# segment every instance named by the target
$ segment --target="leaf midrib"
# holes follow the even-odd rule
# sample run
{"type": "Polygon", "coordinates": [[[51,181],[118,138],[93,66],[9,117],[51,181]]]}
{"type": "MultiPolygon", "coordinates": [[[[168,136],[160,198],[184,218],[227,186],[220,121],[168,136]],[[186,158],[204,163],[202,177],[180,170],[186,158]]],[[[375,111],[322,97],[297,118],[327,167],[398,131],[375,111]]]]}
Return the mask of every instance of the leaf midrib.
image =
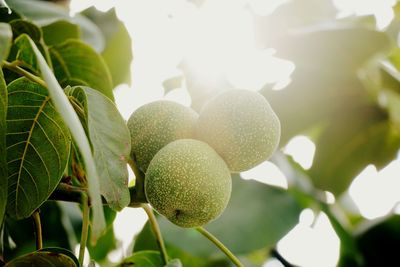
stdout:
{"type": "Polygon", "coordinates": [[[43,111],[46,105],[50,99],[50,97],[46,96],[37,113],[34,119],[28,135],[22,156],[17,178],[16,194],[15,201],[15,211],[17,215],[18,213],[18,196],[20,185],[21,175],[24,164],[25,158],[29,144],[31,143],[30,141],[32,137],[33,131],[35,127],[38,122],[39,117],[43,111]]]}

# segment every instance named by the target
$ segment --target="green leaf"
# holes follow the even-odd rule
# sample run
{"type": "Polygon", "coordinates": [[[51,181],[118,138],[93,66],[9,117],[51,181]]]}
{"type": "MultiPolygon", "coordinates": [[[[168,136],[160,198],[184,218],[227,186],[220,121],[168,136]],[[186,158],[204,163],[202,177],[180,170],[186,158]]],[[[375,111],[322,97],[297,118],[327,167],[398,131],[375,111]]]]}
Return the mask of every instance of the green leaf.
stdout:
{"type": "Polygon", "coordinates": [[[39,42],[42,38],[42,32],[40,28],[31,22],[22,19],[18,19],[10,22],[10,25],[12,28],[14,38],[18,38],[17,37],[22,34],[26,34],[29,35],[31,39],[35,42],[39,42]]]}
{"type": "Polygon", "coordinates": [[[110,70],[114,87],[122,83],[126,83],[130,84],[131,78],[130,66],[133,58],[132,51],[132,42],[128,32],[124,24],[118,18],[115,11],[115,7],[106,12],[102,12],[93,7],[85,10],[82,13],[97,25],[101,29],[106,41],[106,46],[102,53],[103,56],[110,70]]]}
{"type": "Polygon", "coordinates": [[[90,87],[101,92],[112,100],[114,100],[112,90],[113,88],[110,74],[108,68],[101,56],[94,51],[91,47],[77,40],[72,40],[72,39],[50,48],[50,52],[53,64],[55,76],[56,76],[61,86],[73,85],[82,85],[90,87]]]}
{"type": "Polygon", "coordinates": [[[361,67],[364,65],[369,58],[378,52],[384,53],[389,47],[389,40],[385,33],[365,28],[336,24],[300,29],[278,40],[274,47],[279,48],[279,55],[295,62],[296,67],[312,70],[318,70],[322,72],[334,72],[331,74],[344,73],[352,75],[361,67]],[[368,46],[362,45],[368,42],[368,46]],[[324,66],[323,70],[320,66],[324,66]]]}
{"type": "Polygon", "coordinates": [[[12,216],[18,219],[27,217],[49,197],[60,181],[68,161],[70,146],[70,136],[67,129],[60,116],[55,109],[45,88],[24,78],[20,78],[8,85],[7,137],[6,135],[8,170],[8,199],[7,212],[12,216]]]}
{"type": "Polygon", "coordinates": [[[117,242],[114,235],[114,230],[113,223],[116,216],[116,212],[108,207],[104,205],[104,211],[106,222],[106,230],[104,234],[99,238],[95,245],[90,244],[90,241],[87,245],[91,259],[96,260],[94,261],[100,262],[105,259],[110,251],[117,248],[117,242]]]}
{"type": "Polygon", "coordinates": [[[369,164],[375,164],[379,169],[395,158],[397,152],[400,146],[400,137],[390,124],[385,113],[377,107],[373,106],[364,106],[354,110],[344,116],[338,116],[331,119],[316,141],[316,150],[312,167],[309,172],[315,186],[338,195],[345,191],[353,179],[357,175],[369,164]]]}
{"type": "Polygon", "coordinates": [[[40,69],[45,82],[48,86],[50,96],[56,108],[67,125],[71,132],[71,134],[79,149],[82,155],[86,171],[88,184],[89,196],[91,201],[93,214],[92,229],[92,234],[91,236],[92,242],[95,242],[105,228],[105,223],[99,186],[97,172],[96,173],[95,163],[93,159],[90,145],[87,137],[78,117],[63,91],[49,67],[32,40],[31,44],[37,57],[40,69]]]}
{"type": "Polygon", "coordinates": [[[9,54],[12,42],[12,31],[10,25],[5,23],[0,23],[0,66],[2,65],[2,61],[7,59],[8,55],[9,54]]]}
{"type": "Polygon", "coordinates": [[[0,225],[2,224],[6,208],[7,198],[7,188],[8,184],[7,173],[7,168],[6,147],[6,125],[7,103],[8,102],[7,95],[7,89],[5,81],[3,75],[2,69],[0,67],[0,225]]]}
{"type": "Polygon", "coordinates": [[[67,94],[78,97],[82,93],[86,94],[86,101],[88,102],[83,105],[87,107],[87,119],[89,136],[93,149],[93,153],[100,184],[100,190],[110,207],[116,210],[120,210],[128,205],[130,201],[128,185],[127,158],[129,158],[130,150],[130,136],[129,131],[124,120],[113,103],[107,98],[99,92],[87,87],[74,87],[67,94]]]}
{"type": "Polygon", "coordinates": [[[164,266],[162,262],[160,253],[157,251],[141,251],[135,253],[131,256],[123,260],[118,266],[121,267],[160,267],[164,266]]]}
{"type": "Polygon", "coordinates": [[[86,43],[91,46],[97,51],[103,51],[105,45],[105,41],[103,36],[99,28],[87,18],[83,16],[78,14],[73,17],[71,17],[68,10],[59,5],[49,2],[30,0],[32,1],[20,0],[13,0],[8,2],[9,6],[14,10],[15,10],[25,17],[31,20],[40,26],[44,26],[52,23],[59,20],[63,19],[71,22],[80,26],[82,34],[82,40],[86,43]]]}
{"type": "Polygon", "coordinates": [[[46,44],[50,46],[62,43],[67,40],[70,39],[79,39],[80,35],[80,31],[79,26],[68,21],[64,20],[59,20],[47,25],[46,25],[42,27],[43,34],[43,38],[46,44]]]}
{"type": "Polygon", "coordinates": [[[75,256],[70,252],[60,248],[46,248],[48,249],[43,249],[32,253],[21,256],[7,263],[4,267],[22,267],[31,266],[52,267],[58,266],[63,267],[79,267],[79,264],[75,256]]]}
{"type": "Polygon", "coordinates": [[[387,109],[389,116],[390,122],[392,123],[393,127],[397,132],[400,136],[400,94],[394,91],[388,90],[381,90],[380,95],[380,99],[384,102],[383,106],[387,109]]]}
{"type": "Polygon", "coordinates": [[[309,129],[317,124],[324,123],[329,116],[341,114],[345,116],[353,111],[354,107],[362,106],[371,101],[356,72],[376,54],[385,52],[388,45],[388,38],[384,33],[362,28],[334,25],[330,27],[322,26],[297,31],[279,40],[275,46],[278,50],[278,56],[294,61],[296,68],[291,78],[292,82],[283,90],[278,91],[264,90],[265,95],[280,119],[282,127],[282,133],[281,144],[283,145],[294,136],[309,129]],[[366,43],[370,44],[368,46],[362,45],[366,43]]]}
{"type": "Polygon", "coordinates": [[[39,69],[37,64],[37,60],[30,43],[30,37],[26,34],[22,34],[17,38],[15,40],[15,46],[18,50],[17,54],[15,59],[20,61],[23,62],[24,66],[28,68],[34,72],[37,73],[39,69]]]}
{"type": "MultiPolygon", "coordinates": [[[[254,181],[245,181],[238,177],[233,177],[233,189],[230,201],[222,216],[204,227],[214,235],[235,254],[245,254],[265,247],[274,245],[297,223],[301,208],[293,197],[285,191],[277,188],[254,181]]],[[[194,229],[185,229],[177,227],[162,217],[160,217],[160,226],[167,243],[169,243],[191,254],[198,256],[209,256],[214,254],[218,251],[210,241],[206,239],[194,229]]]]}

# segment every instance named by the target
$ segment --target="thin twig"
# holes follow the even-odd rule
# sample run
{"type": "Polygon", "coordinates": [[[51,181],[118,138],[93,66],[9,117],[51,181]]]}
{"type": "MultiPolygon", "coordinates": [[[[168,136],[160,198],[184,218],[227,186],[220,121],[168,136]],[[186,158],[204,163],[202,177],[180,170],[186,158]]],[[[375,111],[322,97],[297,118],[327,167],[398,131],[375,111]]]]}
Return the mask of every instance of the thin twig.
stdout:
{"type": "Polygon", "coordinates": [[[27,71],[19,66],[15,63],[6,61],[3,61],[3,66],[8,69],[14,72],[24,76],[30,80],[39,84],[44,87],[47,87],[46,83],[39,77],[27,71]]]}
{"type": "Polygon", "coordinates": [[[244,267],[244,266],[236,256],[221,242],[213,235],[204,228],[202,227],[196,227],[195,229],[204,236],[217,246],[237,267],[244,267]]]}
{"type": "Polygon", "coordinates": [[[141,204],[140,206],[142,207],[148,216],[149,220],[152,230],[156,237],[157,243],[158,244],[161,255],[163,262],[163,264],[167,264],[168,260],[168,256],[164,242],[162,236],[160,229],[155,216],[151,207],[147,204],[141,204]]]}
{"type": "Polygon", "coordinates": [[[271,256],[275,257],[284,267],[294,267],[294,265],[290,264],[276,249],[272,249],[270,252],[271,256]]]}
{"type": "Polygon", "coordinates": [[[42,249],[43,247],[42,231],[40,215],[40,211],[38,210],[36,210],[32,215],[32,217],[35,229],[36,248],[38,250],[42,249]]]}
{"type": "Polygon", "coordinates": [[[80,266],[83,266],[84,257],[86,245],[88,237],[89,223],[90,218],[89,207],[88,198],[86,193],[82,193],[83,216],[83,218],[82,227],[80,245],[79,254],[79,260],[80,266]]]}

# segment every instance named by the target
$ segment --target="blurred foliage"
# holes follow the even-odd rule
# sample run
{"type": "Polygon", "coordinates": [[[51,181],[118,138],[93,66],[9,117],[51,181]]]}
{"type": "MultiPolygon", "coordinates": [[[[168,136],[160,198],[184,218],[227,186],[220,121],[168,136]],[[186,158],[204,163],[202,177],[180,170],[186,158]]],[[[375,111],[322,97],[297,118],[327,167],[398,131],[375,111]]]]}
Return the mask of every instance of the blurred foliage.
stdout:
{"type": "MultiPolygon", "coordinates": [[[[370,221],[350,209],[350,205],[344,201],[353,180],[367,165],[374,164],[379,170],[395,159],[400,147],[400,50],[398,43],[400,24],[400,4],[394,7],[395,17],[388,27],[377,31],[373,16],[336,19],[337,11],[331,0],[292,0],[278,7],[271,15],[253,14],[257,45],[260,49],[273,48],[277,51],[276,56],[293,62],[296,67],[289,84],[282,90],[270,90],[274,85],[268,84],[260,91],[268,100],[280,119],[282,126],[281,148],[297,135],[307,135],[314,141],[316,148],[313,164],[309,170],[305,170],[290,157],[278,151],[272,159],[288,179],[289,186],[286,190],[233,176],[233,193],[228,207],[221,217],[205,226],[249,266],[260,266],[271,254],[279,240],[298,223],[301,210],[307,207],[326,214],[341,242],[339,266],[391,266],[398,261],[397,249],[400,244],[400,217],[392,213],[375,221],[370,221]],[[323,190],[335,194],[336,203],[328,203],[323,190]]],[[[109,99],[113,100],[113,88],[122,83],[130,83],[130,64],[132,60],[132,41],[125,26],[118,18],[114,9],[104,13],[92,7],[71,18],[67,7],[40,1],[7,0],[13,12],[0,5],[0,146],[0,218],[1,232],[0,261],[8,262],[6,266],[19,266],[17,261],[35,261],[48,260],[55,255],[59,256],[53,263],[68,266],[79,266],[70,251],[77,245],[82,225],[80,208],[76,205],[62,205],[49,201],[39,201],[42,221],[44,245],[47,249],[36,251],[32,221],[29,217],[19,220],[13,219],[6,211],[6,205],[10,205],[10,192],[7,176],[9,164],[6,158],[6,121],[10,83],[21,77],[21,72],[12,72],[6,63],[17,62],[22,70],[39,76],[40,72],[30,40],[37,45],[67,93],[79,87],[82,92],[67,94],[82,122],[86,123],[86,133],[91,140],[93,150],[100,147],[108,154],[114,150],[100,141],[94,142],[97,134],[102,131],[116,142],[124,127],[120,124],[112,129],[106,127],[104,121],[113,121],[119,115],[109,99]],[[92,108],[81,86],[92,86],[99,96],[92,108]],[[93,127],[93,115],[97,115],[97,126],[93,127]]],[[[178,228],[159,215],[158,219],[171,261],[165,266],[227,267],[231,265],[224,255],[195,230],[178,228]]],[[[127,175],[119,157],[114,157],[115,161],[103,158],[98,168],[106,166],[121,173],[115,189],[103,185],[102,195],[114,193],[113,197],[117,204],[104,207],[107,227],[97,244],[89,244],[88,249],[92,259],[106,266],[111,264],[106,257],[115,249],[123,249],[114,235],[114,222],[116,211],[127,205],[127,185],[123,184],[127,175]]],[[[211,96],[234,87],[223,77],[198,77],[188,60],[184,59],[179,66],[183,75],[167,79],[163,85],[168,93],[185,82],[192,99],[192,107],[199,110],[211,96]]],[[[148,222],[132,242],[133,249],[118,266],[163,266],[155,237],[148,222]]],[[[71,156],[67,166],[68,175],[56,175],[51,179],[85,187],[85,179],[80,161],[71,156]]],[[[32,184],[27,183],[21,188],[29,190],[32,199],[38,196],[40,190],[48,190],[44,183],[39,183],[38,193],[32,184]]],[[[44,152],[42,162],[55,161],[51,155],[44,152]]],[[[45,137],[35,140],[42,145],[52,145],[45,137]]],[[[199,9],[205,1],[191,0],[199,9]]],[[[42,159],[32,156],[30,160],[39,165],[42,159]]],[[[12,96],[26,104],[24,96],[12,96]]],[[[32,179],[38,179],[39,173],[33,173],[32,179]]],[[[111,176],[105,176],[105,185],[111,176]]]]}

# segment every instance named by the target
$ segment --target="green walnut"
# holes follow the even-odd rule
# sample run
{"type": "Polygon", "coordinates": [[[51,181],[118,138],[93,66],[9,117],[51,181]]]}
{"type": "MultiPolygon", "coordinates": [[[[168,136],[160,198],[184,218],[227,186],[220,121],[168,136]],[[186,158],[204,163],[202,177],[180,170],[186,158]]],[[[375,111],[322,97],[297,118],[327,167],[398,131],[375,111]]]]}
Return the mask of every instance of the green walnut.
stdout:
{"type": "Polygon", "coordinates": [[[265,98],[260,93],[244,90],[231,90],[218,95],[205,104],[200,113],[196,126],[196,138],[205,142],[215,149],[220,156],[225,160],[231,172],[238,172],[245,171],[268,159],[276,149],[279,143],[280,137],[280,121],[265,98]]]}
{"type": "Polygon", "coordinates": [[[184,106],[178,103],[167,101],[160,100],[144,105],[136,110],[130,117],[127,123],[131,137],[131,155],[135,160],[139,168],[144,172],[146,172],[148,165],[157,152],[166,145],[174,140],[186,138],[191,138],[193,134],[195,123],[198,117],[198,114],[190,108],[184,106]]]}
{"type": "Polygon", "coordinates": [[[229,170],[224,161],[210,146],[201,141],[190,139],[182,139],[170,143],[159,151],[152,160],[147,170],[145,178],[145,192],[147,199],[154,209],[173,223],[182,227],[195,227],[203,225],[216,218],[223,212],[230,198],[232,183],[229,170]]]}

